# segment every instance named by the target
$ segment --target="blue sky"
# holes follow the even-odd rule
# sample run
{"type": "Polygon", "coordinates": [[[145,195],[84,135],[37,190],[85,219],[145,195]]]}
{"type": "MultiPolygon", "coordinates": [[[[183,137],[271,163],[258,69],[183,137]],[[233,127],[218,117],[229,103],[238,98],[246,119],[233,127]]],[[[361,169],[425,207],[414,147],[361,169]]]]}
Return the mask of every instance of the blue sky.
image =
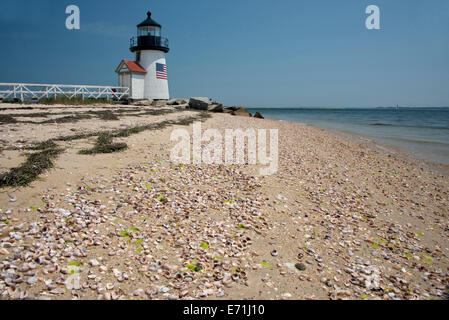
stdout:
{"type": "Polygon", "coordinates": [[[449,106],[449,0],[339,0],[231,0],[227,1],[205,0],[183,1],[166,0],[144,1],[118,1],[2,0],[0,4],[0,82],[54,83],[75,84],[116,85],[117,81],[114,71],[122,58],[133,58],[129,48],[129,38],[136,34],[136,25],[145,19],[147,10],[153,11],[153,18],[163,26],[163,35],[169,38],[171,51],[167,55],[170,91],[173,97],[207,96],[231,105],[295,107],[293,106],[344,106],[348,107],[407,106],[449,106]],[[65,28],[65,7],[71,4],[79,5],[81,12],[81,31],[70,31],[65,28]],[[379,6],[381,11],[381,30],[366,30],[365,25],[365,8],[372,4],[379,6]]]}

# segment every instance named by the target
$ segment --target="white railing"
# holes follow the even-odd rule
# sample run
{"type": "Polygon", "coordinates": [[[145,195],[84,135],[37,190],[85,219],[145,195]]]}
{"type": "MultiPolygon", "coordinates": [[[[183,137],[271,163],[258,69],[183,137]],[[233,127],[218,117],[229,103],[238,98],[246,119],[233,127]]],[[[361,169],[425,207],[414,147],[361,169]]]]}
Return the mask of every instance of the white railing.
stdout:
{"type": "Polygon", "coordinates": [[[20,99],[22,102],[28,99],[56,98],[59,96],[63,96],[69,98],[80,97],[84,100],[90,98],[97,99],[104,98],[108,98],[120,100],[129,97],[129,88],[125,87],[100,86],[78,85],[64,85],[42,84],[7,83],[0,83],[0,100],[7,99],[20,99]]]}

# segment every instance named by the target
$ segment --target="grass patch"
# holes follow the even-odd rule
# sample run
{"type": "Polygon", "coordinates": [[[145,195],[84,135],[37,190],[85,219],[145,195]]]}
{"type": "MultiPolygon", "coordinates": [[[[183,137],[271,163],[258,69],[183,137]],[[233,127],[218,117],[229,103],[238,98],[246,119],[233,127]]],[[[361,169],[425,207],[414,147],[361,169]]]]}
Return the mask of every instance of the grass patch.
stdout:
{"type": "MultiPolygon", "coordinates": [[[[39,112],[35,113],[19,113],[9,114],[10,116],[15,117],[33,118],[46,118],[50,115],[52,115],[54,114],[49,113],[39,112]]],[[[65,112],[65,114],[69,114],[71,113],[65,112]]],[[[54,115],[57,115],[56,112],[54,115]]],[[[22,109],[25,110],[25,108],[22,109]]]]}
{"type": "MultiPolygon", "coordinates": [[[[26,114],[14,113],[0,115],[0,124],[15,123],[38,124],[48,124],[75,123],[81,120],[90,119],[94,116],[102,120],[119,120],[119,116],[131,116],[140,117],[149,115],[154,116],[163,115],[177,112],[185,110],[150,109],[132,108],[124,107],[120,109],[112,109],[94,111],[94,110],[77,113],[66,111],[54,113],[49,113],[39,112],[26,114]],[[36,122],[32,121],[24,121],[16,120],[15,117],[34,118],[48,118],[48,116],[63,116],[63,117],[36,122]]],[[[0,108],[0,111],[7,110],[17,110],[47,109],[45,108],[22,107],[24,108],[0,108]]],[[[94,100],[90,102],[87,99],[85,105],[92,104],[94,100]]],[[[79,104],[74,102],[72,103],[61,103],[63,104],[75,105],[79,104]]],[[[48,99],[54,102],[48,104],[56,104],[53,99],[48,99]]]]}
{"type": "Polygon", "coordinates": [[[180,120],[174,121],[164,121],[152,124],[138,126],[131,128],[120,129],[112,133],[114,137],[128,137],[133,134],[137,134],[144,131],[151,130],[156,130],[163,129],[171,125],[180,125],[187,126],[191,124],[196,121],[202,121],[211,117],[209,113],[203,112],[199,116],[186,118],[180,120]]]}
{"type": "Polygon", "coordinates": [[[110,110],[105,110],[101,111],[89,111],[88,113],[94,114],[95,115],[102,120],[119,120],[119,119],[115,113],[110,110]]]}
{"type": "Polygon", "coordinates": [[[109,133],[101,133],[98,137],[97,141],[95,145],[92,149],[85,149],[80,151],[79,153],[81,154],[88,155],[106,153],[112,153],[121,151],[125,150],[128,147],[126,143],[113,143],[113,136],[109,133]]]}
{"type": "Polygon", "coordinates": [[[61,117],[59,118],[46,120],[41,122],[37,122],[36,124],[42,124],[59,123],[57,124],[64,123],[75,123],[79,121],[80,120],[90,119],[93,118],[89,115],[85,114],[74,114],[76,115],[72,115],[61,117]]]}
{"type": "Polygon", "coordinates": [[[0,115],[0,124],[8,124],[17,123],[17,120],[11,116],[9,115],[0,115]]]}
{"type": "Polygon", "coordinates": [[[127,148],[126,143],[113,143],[113,138],[118,137],[126,137],[148,130],[155,130],[164,128],[173,125],[189,125],[196,121],[204,121],[212,116],[206,112],[202,112],[198,116],[194,116],[176,121],[165,121],[158,123],[140,126],[132,128],[114,130],[110,132],[95,132],[83,134],[79,134],[70,136],[63,136],[35,144],[35,146],[27,148],[30,150],[39,150],[39,152],[29,154],[26,161],[19,167],[13,168],[8,172],[0,174],[0,188],[9,187],[25,186],[38,178],[38,176],[46,170],[52,168],[54,165],[52,160],[62,153],[63,149],[57,147],[54,141],[70,141],[89,138],[89,137],[98,136],[96,144],[93,149],[82,150],[78,153],[88,155],[100,153],[109,153],[121,151],[127,148]]]}
{"type": "Polygon", "coordinates": [[[160,109],[138,109],[133,111],[135,112],[128,113],[124,113],[125,116],[134,116],[139,117],[149,115],[153,116],[162,115],[173,113],[180,111],[180,110],[160,109]]]}
{"type": "Polygon", "coordinates": [[[48,141],[44,141],[40,143],[39,143],[32,147],[28,147],[24,149],[31,150],[36,150],[34,151],[41,150],[45,150],[50,149],[58,147],[57,146],[54,142],[53,140],[46,140],[48,141]]]}
{"type": "Polygon", "coordinates": [[[106,98],[102,98],[98,99],[88,98],[82,99],[82,97],[66,98],[68,97],[58,97],[54,98],[46,98],[40,99],[38,103],[40,104],[51,105],[57,104],[68,105],[87,105],[104,103],[108,103],[111,101],[106,98]]]}
{"type": "Polygon", "coordinates": [[[13,168],[8,172],[4,173],[0,175],[0,187],[10,187],[25,186],[33,181],[43,172],[48,169],[52,168],[54,165],[52,160],[58,156],[63,150],[59,148],[54,147],[35,153],[27,155],[27,160],[19,167],[13,168]]]}
{"type": "Polygon", "coordinates": [[[203,268],[198,264],[187,264],[186,267],[187,268],[191,270],[192,271],[197,272],[201,272],[203,268]]]}

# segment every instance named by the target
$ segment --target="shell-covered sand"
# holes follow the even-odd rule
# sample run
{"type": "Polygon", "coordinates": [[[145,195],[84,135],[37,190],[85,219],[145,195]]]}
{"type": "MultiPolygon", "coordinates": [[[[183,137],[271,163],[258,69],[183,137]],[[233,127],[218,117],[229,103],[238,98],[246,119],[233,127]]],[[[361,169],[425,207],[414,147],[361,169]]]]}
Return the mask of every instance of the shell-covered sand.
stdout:
{"type": "MultiPolygon", "coordinates": [[[[233,116],[226,114],[213,114],[202,125],[203,129],[260,128],[279,129],[279,171],[272,176],[259,176],[259,166],[177,165],[170,162],[170,151],[174,144],[169,138],[173,129],[182,127],[192,132],[192,126],[169,126],[163,129],[144,131],[119,140],[129,145],[126,151],[111,154],[81,155],[77,151],[93,146],[95,137],[56,143],[65,149],[54,161],[55,165],[27,187],[0,189],[0,299],[372,299],[443,299],[448,296],[449,264],[448,216],[449,180],[445,171],[437,171],[427,164],[393,153],[380,152],[370,147],[317,128],[292,123],[233,116]],[[69,290],[66,279],[78,280],[69,290]]],[[[172,113],[164,115],[119,116],[119,120],[80,119],[76,122],[35,124],[31,123],[0,124],[0,171],[4,172],[23,163],[27,152],[21,147],[59,136],[128,127],[196,115],[194,111],[170,109],[172,113]]],[[[40,110],[1,110],[0,114],[89,110],[96,107],[56,107],[40,110]]],[[[49,117],[31,119],[40,122],[49,117]]]]}

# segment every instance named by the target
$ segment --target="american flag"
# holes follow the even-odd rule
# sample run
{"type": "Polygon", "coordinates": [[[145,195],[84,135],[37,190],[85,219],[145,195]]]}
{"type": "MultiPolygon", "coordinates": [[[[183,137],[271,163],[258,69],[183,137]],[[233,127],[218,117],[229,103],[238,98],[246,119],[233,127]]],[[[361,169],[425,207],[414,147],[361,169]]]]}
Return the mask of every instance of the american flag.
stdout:
{"type": "Polygon", "coordinates": [[[168,79],[167,72],[167,68],[166,64],[164,64],[156,63],[156,78],[159,79],[167,80],[168,79]]]}

